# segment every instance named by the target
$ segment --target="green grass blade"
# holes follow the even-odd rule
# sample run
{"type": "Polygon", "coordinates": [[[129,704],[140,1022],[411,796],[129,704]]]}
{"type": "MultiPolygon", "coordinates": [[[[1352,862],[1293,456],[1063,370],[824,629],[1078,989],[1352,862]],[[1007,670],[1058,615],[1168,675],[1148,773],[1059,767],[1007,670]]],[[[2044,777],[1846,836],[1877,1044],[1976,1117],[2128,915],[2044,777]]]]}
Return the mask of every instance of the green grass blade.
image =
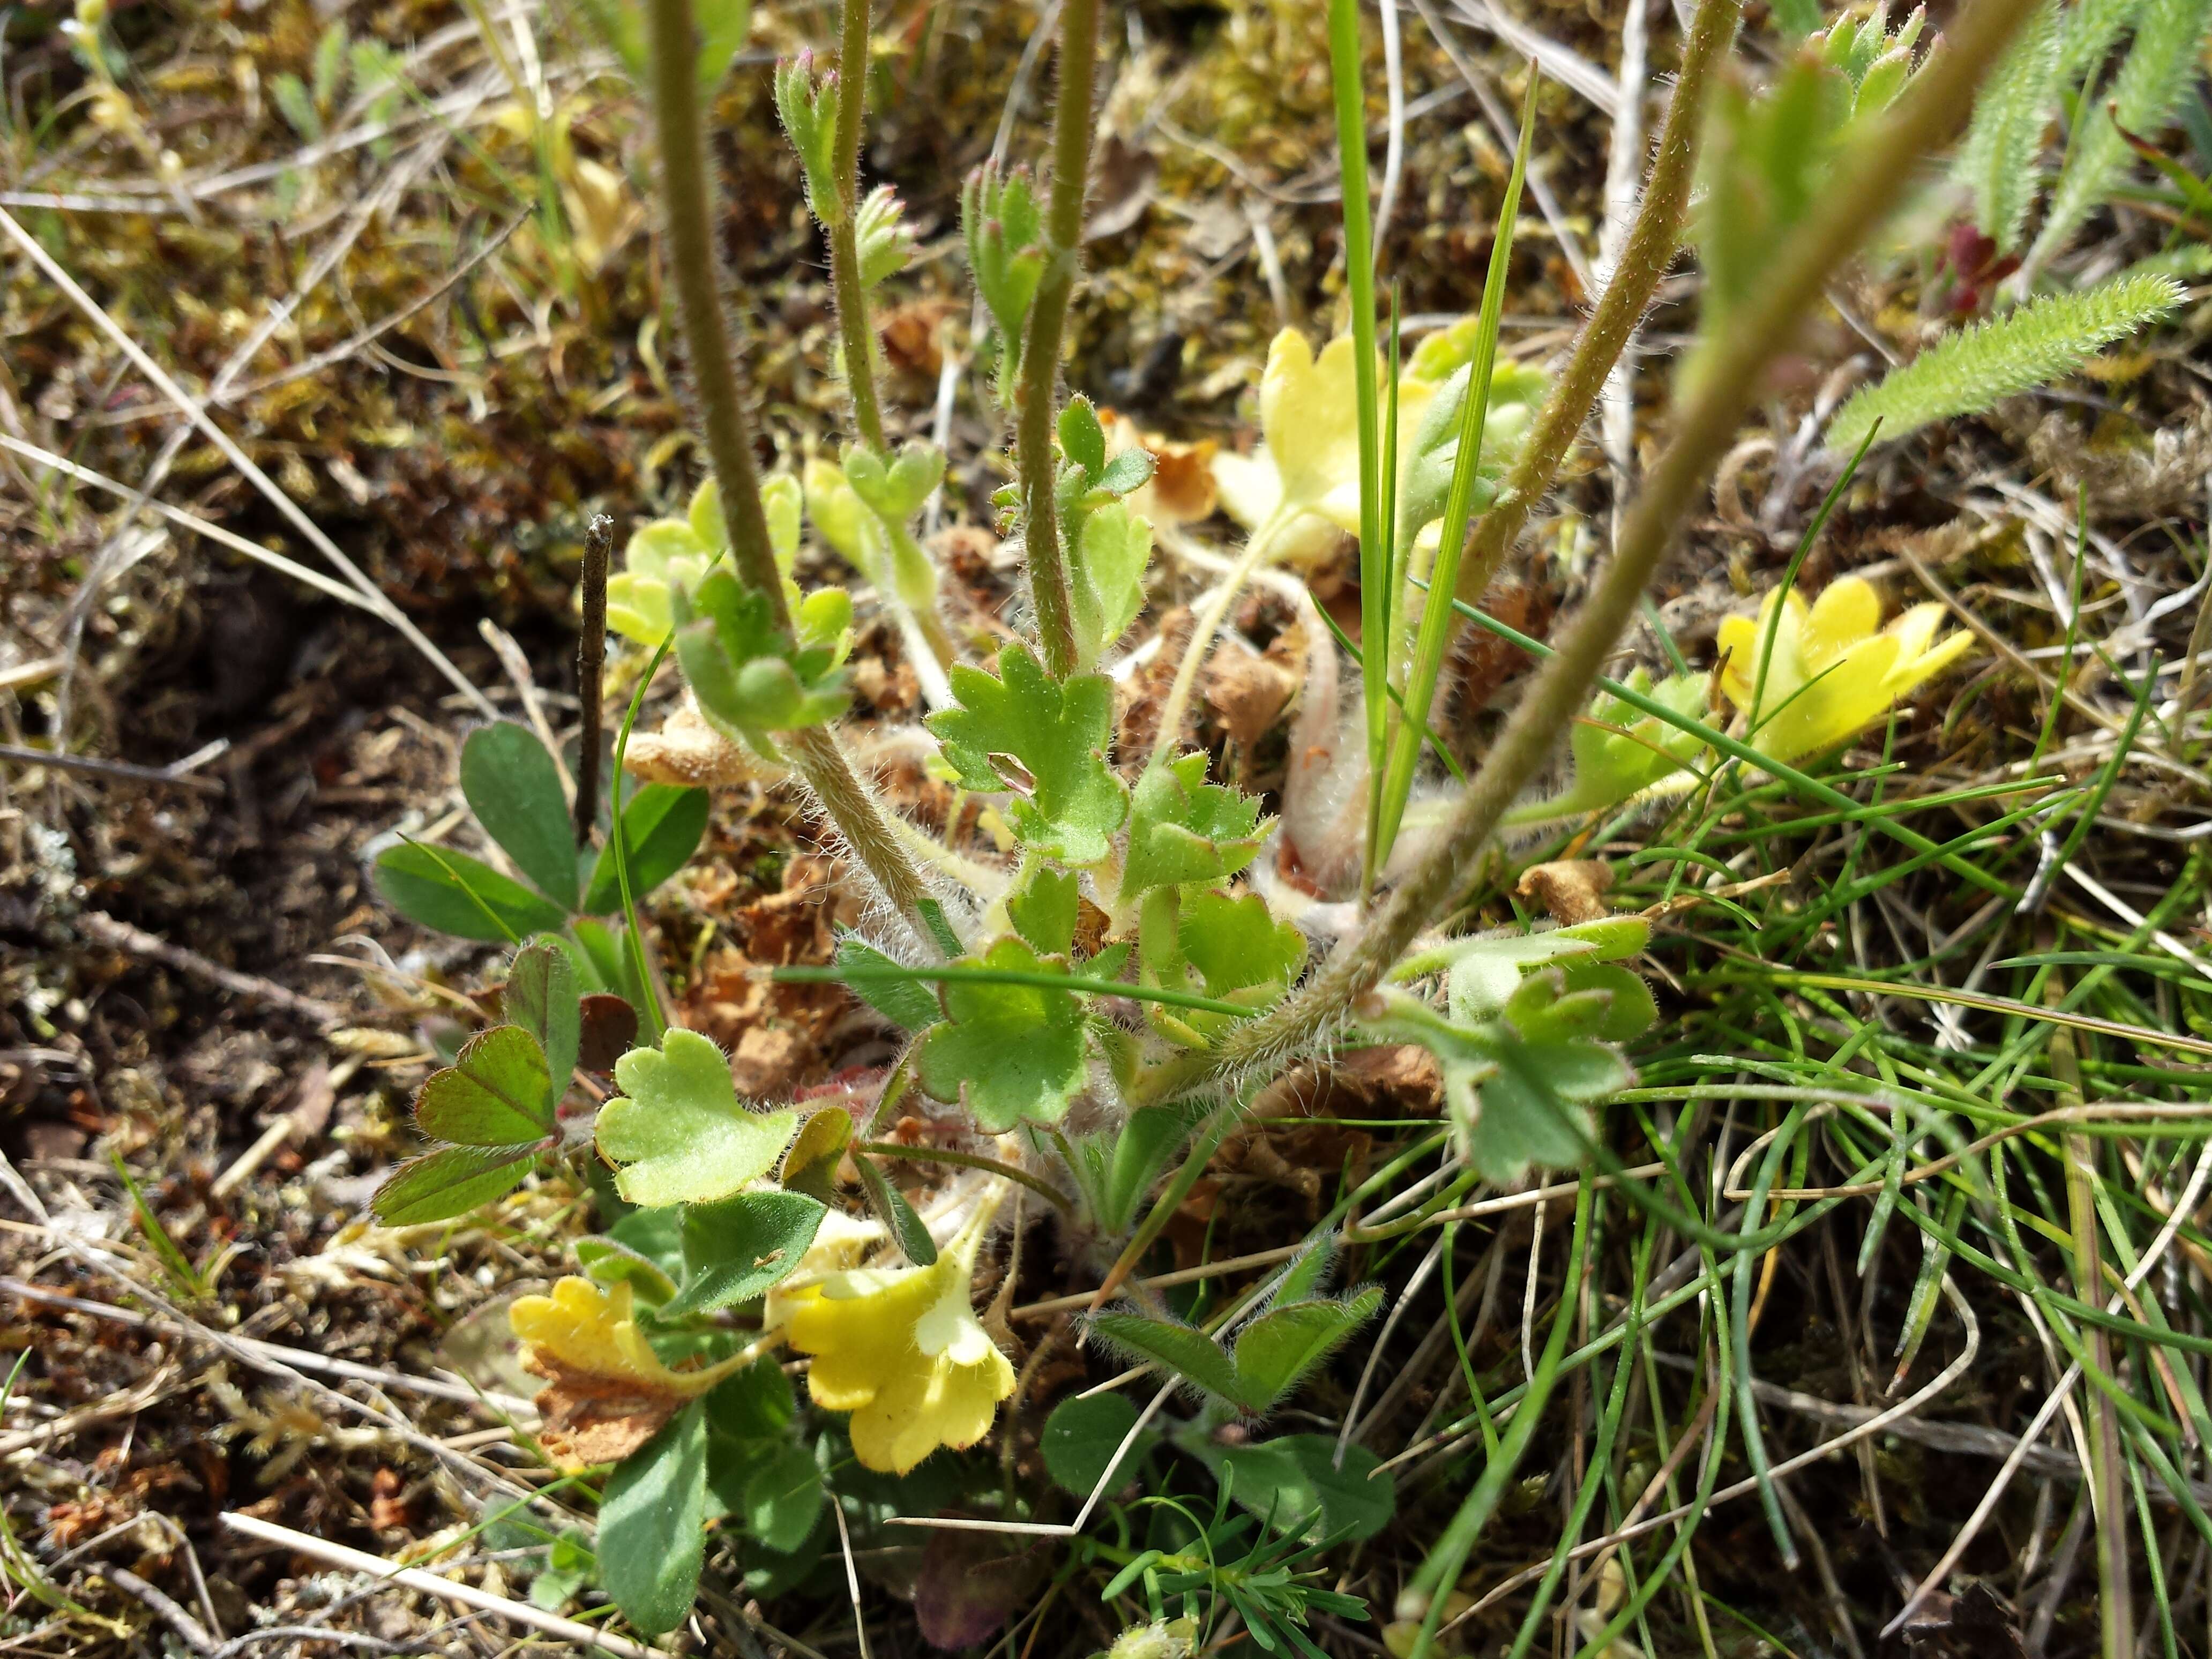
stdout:
{"type": "MultiPolygon", "coordinates": [[[[1507,272],[1534,129],[1536,97],[1541,80],[1532,64],[1515,158],[1501,207],[1480,313],[1476,347],[1462,411],[1458,446],[1443,521],[1442,535],[1430,583],[1432,594],[1449,598],[1455,592],[1458,568],[1472,514],[1473,493],[1496,360],[1507,272]]],[[[1386,862],[1401,823],[1454,623],[1451,605],[1432,602],[1425,605],[1406,684],[1407,720],[1398,726],[1391,748],[1370,853],[1370,864],[1378,868],[1386,862]]],[[[1370,733],[1376,731],[1382,711],[1376,702],[1370,667],[1370,733]]]]}
{"type": "MultiPolygon", "coordinates": [[[[1346,286],[1354,349],[1354,392],[1358,434],[1360,494],[1360,569],[1363,637],[1370,641],[1383,636],[1388,626],[1388,549],[1382,527],[1385,514],[1380,490],[1381,446],[1374,292],[1374,263],[1358,0],[1328,0],[1328,27],[1332,83],[1338,131],[1346,286]]],[[[1382,692],[1387,655],[1370,652],[1364,682],[1370,777],[1380,770],[1388,713],[1382,692]]]]}

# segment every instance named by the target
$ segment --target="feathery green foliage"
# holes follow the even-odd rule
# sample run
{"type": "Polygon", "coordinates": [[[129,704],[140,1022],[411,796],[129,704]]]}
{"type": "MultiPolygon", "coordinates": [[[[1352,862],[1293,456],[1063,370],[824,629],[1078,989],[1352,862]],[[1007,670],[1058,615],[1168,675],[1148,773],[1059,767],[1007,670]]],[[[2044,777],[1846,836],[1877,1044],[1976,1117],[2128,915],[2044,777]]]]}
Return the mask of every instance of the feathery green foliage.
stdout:
{"type": "Polygon", "coordinates": [[[2045,0],[1984,88],[1960,153],[1956,173],[1973,191],[1975,225],[2005,254],[2020,244],[2039,179],[2036,164],[2047,125],[2058,71],[2062,29],[2057,0],[2045,0]]]}
{"type": "Polygon", "coordinates": [[[2167,125],[2199,71],[2200,53],[2212,28],[2212,0],[2145,0],[2129,53],[2108,86],[2082,97],[2081,125],[2057,185],[2049,214],[2033,249],[2038,260],[2057,251],[2094,210],[2106,199],[2130,159],[2124,132],[2149,136],[2167,125]]]}
{"type": "Polygon", "coordinates": [[[1956,331],[1848,401],[1830,424],[1826,441],[1832,449],[1849,451],[1862,442],[1880,420],[1885,440],[1899,438],[1936,420],[1981,412],[2001,398],[2044,385],[2074,370],[2091,355],[2170,312],[2181,300],[2180,284],[2165,276],[2130,275],[2082,292],[2042,298],[2007,316],[1956,331]]]}

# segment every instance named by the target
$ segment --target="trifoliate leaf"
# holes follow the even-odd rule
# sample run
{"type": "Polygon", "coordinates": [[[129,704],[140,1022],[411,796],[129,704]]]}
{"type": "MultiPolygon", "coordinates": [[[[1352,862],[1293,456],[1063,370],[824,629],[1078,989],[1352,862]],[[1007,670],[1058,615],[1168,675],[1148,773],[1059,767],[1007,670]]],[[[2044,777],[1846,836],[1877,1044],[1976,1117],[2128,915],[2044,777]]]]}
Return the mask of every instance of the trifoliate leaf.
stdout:
{"type": "Polygon", "coordinates": [[[962,226],[970,267],[979,293],[993,318],[992,338],[998,353],[997,394],[1002,404],[1009,400],[1020,356],[1029,311],[1042,274],[1045,258],[1042,216],[1032,182],[1025,168],[1002,173],[994,163],[971,173],[962,191],[962,226]]]}
{"type": "Polygon", "coordinates": [[[1200,751],[1150,767],[1134,788],[1130,808],[1130,836],[1120,892],[1124,902],[1153,886],[1224,879],[1250,865],[1261,843],[1258,799],[1206,781],[1206,757],[1200,751]]]}
{"type": "Polygon", "coordinates": [[[636,1048],[617,1063],[616,1079],[623,1094],[602,1107],[596,1127],[602,1153],[623,1167],[616,1180],[618,1193],[628,1202],[649,1206],[681,1203],[706,1203],[730,1196],[773,1168],[797,1126],[797,1115],[789,1109],[763,1113],[749,1110],[738,1101],[726,1057],[712,1041],[696,1032],[674,1028],[666,1034],[660,1049],[636,1048]]]}
{"type": "MultiPolygon", "coordinates": [[[[949,981],[942,993],[949,1021],[932,1030],[921,1046],[921,1077],[925,1090],[936,1099],[963,1102],[981,1128],[997,1134],[1024,1121],[1055,1122],[1085,1079],[1085,1017],[1082,1000],[1075,992],[1025,986],[949,981]]],[[[997,940],[981,959],[984,966],[1030,972],[1066,973],[1065,958],[1042,958],[1019,938],[997,940]]]]}
{"type": "MultiPolygon", "coordinates": [[[[510,968],[504,996],[504,1012],[537,1041],[550,1091],[549,1106],[565,1092],[570,1076],[578,1063],[581,1044],[581,1012],[573,960],[558,944],[542,940],[519,951],[510,968]]],[[[550,1130],[551,1113],[548,1109],[546,1127],[550,1130]]]]}
{"type": "Polygon", "coordinates": [[[531,1169],[535,1146],[446,1146],[403,1164],[377,1191],[371,1205],[379,1220],[387,1226],[408,1226],[448,1219],[465,1214],[505,1194],[521,1182],[531,1169]]]}
{"type": "Polygon", "coordinates": [[[1112,686],[1100,675],[1078,675],[1055,684],[1025,647],[1017,641],[1001,649],[999,677],[962,664],[951,668],[949,678],[960,706],[933,714],[926,720],[968,788],[1023,790],[1010,814],[1017,833],[1029,848],[1070,864],[1088,865],[1105,859],[1128,807],[1127,793],[1104,761],[1112,724],[1112,686]]]}
{"type": "Polygon", "coordinates": [[[407,842],[380,854],[374,872],[374,885],[387,902],[414,922],[441,933],[472,940],[516,945],[535,933],[559,930],[569,920],[566,909],[474,858],[439,847],[407,842]]]}
{"type": "Polygon", "coordinates": [[[459,770],[463,793],[479,823],[538,890],[568,909],[575,908],[578,898],[578,854],[567,799],[554,759],[530,728],[512,721],[497,721],[473,731],[464,743],[459,770]]]}
{"type": "MultiPolygon", "coordinates": [[[[453,1066],[434,1073],[423,1085],[414,1104],[416,1124],[431,1139],[471,1146],[508,1148],[540,1140],[553,1130],[555,1098],[545,1054],[536,1037],[520,1025],[504,1024],[476,1034],[462,1047],[453,1066]]],[[[574,999],[569,1010],[573,1030],[574,999]]]]}

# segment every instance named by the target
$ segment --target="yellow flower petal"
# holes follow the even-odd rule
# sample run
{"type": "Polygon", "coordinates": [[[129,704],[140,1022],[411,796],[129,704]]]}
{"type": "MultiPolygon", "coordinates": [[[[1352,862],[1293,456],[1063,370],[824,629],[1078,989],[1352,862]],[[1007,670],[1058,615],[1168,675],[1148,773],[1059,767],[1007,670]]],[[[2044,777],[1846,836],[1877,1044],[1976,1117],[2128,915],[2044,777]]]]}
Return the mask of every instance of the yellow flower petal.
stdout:
{"type": "Polygon", "coordinates": [[[586,1278],[570,1275],[557,1281],[550,1295],[519,1297],[508,1310],[513,1334],[530,1346],[545,1370],[558,1368],[629,1382],[644,1389],[688,1399],[702,1395],[749,1358],[738,1355],[716,1365],[678,1371],[669,1367],[656,1355],[635,1322],[632,1286],[627,1281],[605,1287],[586,1278]]]}
{"type": "Polygon", "coordinates": [[[1880,625],[1881,601],[1871,585],[1857,577],[1843,577],[1831,582],[1822,592],[1804,618],[1801,634],[1801,654],[1809,673],[1816,674],[1838,659],[1850,647],[1873,635],[1880,625]]]}
{"type": "Polygon", "coordinates": [[[985,1206],[929,1267],[836,1271],[789,1293],[769,1316],[771,1325],[780,1322],[793,1348],[813,1355],[808,1388],[816,1405],[853,1413],[850,1432],[857,1457],[871,1469],[904,1474],[939,1446],[959,1449],[988,1434],[999,1402],[1012,1392],[1015,1373],[975,1317],[969,1297],[975,1253],[994,1206],[985,1206]]]}

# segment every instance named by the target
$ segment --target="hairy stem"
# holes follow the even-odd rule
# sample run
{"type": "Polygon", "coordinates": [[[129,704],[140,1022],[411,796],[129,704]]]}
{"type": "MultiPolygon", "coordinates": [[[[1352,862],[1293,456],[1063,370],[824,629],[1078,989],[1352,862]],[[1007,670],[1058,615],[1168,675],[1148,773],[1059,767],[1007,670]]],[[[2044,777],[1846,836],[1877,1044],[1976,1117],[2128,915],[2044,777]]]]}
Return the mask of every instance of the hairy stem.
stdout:
{"type": "Polygon", "coordinates": [[[690,0],[652,0],[647,9],[653,83],[670,261],[710,465],[719,485],[736,572],[746,586],[767,596],[777,627],[787,632],[791,623],[762,504],[759,477],[720,289],[720,259],[714,240],[713,185],[703,139],[696,65],[699,48],[690,0]]]}
{"type": "Polygon", "coordinates": [[[1218,1070],[1243,1070],[1308,1045],[1345,1018],[1471,878],[1506,809],[1534,777],[1588,696],[1595,678],[1627,624],[1677,525],[1751,406],[1766,365],[1788,344],[1830,275],[1880,223],[1923,158],[1950,138],[1970,109],[1973,88],[2027,14],[2020,0],[1973,0],[1906,94],[1840,159],[1832,184],[1777,254],[1768,283],[1724,335],[1709,343],[1704,370],[1677,420],[1675,434],[1622,523],[1613,560],[1568,630],[1557,654],[1535,678],[1430,853],[1368,923],[1294,996],[1268,1015],[1229,1034],[1218,1052],[1218,1070]]]}
{"type": "Polygon", "coordinates": [[[1724,61],[1739,23],[1742,0],[1699,0],[1684,50],[1680,75],[1662,125],[1649,178],[1621,256],[1491,509],[1482,516],[1469,542],[1460,571],[1456,592],[1470,603],[1478,605],[1535,505],[1547,493],[1678,250],[1690,195],[1704,106],[1714,70],[1724,61]]]}
{"type": "Polygon", "coordinates": [[[833,289],[856,432],[865,444],[881,453],[885,447],[883,418],[874,376],[875,354],[866,289],[861,276],[858,245],[859,154],[867,93],[871,0],[843,0],[842,9],[836,154],[836,186],[842,211],[830,230],[833,289]]]}
{"type": "Polygon", "coordinates": [[[1045,231],[1046,260],[1030,313],[1018,391],[1017,460],[1024,518],[1024,550],[1045,666],[1056,679],[1073,672],[1077,653],[1069,583],[1055,509],[1053,431],[1061,336],[1079,261],[1086,191],[1100,0],[1064,0],[1059,50],[1059,85],[1054,121],[1051,187],[1045,231]]]}
{"type": "MultiPolygon", "coordinates": [[[[732,563],[744,583],[765,597],[778,629],[787,634],[791,625],[782,577],[773,557],[741,389],[720,294],[720,261],[712,234],[714,193],[702,137],[696,73],[696,35],[690,0],[650,0],[647,11],[670,260],[708,451],[731,538],[732,563]]],[[[933,951],[933,933],[920,913],[927,890],[896,838],[881,805],[852,769],[828,729],[817,727],[789,732],[786,738],[794,766],[814,792],[851,850],[914,932],[923,950],[933,951]]]]}

